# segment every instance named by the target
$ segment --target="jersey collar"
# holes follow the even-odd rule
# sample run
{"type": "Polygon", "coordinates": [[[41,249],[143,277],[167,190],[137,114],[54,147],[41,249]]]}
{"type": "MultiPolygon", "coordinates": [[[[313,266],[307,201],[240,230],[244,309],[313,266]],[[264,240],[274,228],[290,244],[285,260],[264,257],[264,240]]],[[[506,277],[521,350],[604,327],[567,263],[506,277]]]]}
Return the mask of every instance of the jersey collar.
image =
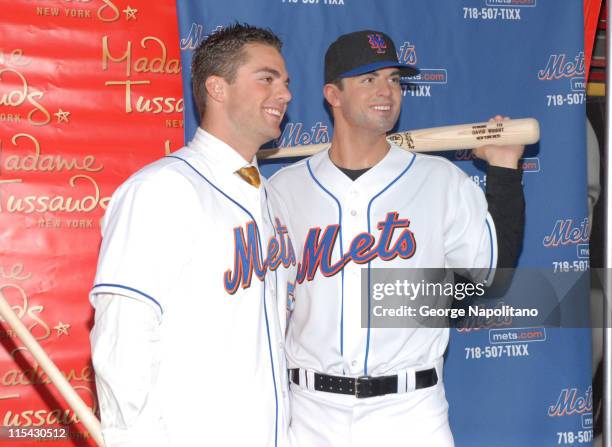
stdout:
{"type": "Polygon", "coordinates": [[[189,144],[190,148],[197,152],[217,169],[225,174],[232,175],[241,168],[250,165],[258,167],[256,157],[254,157],[249,164],[236,150],[226,143],[199,127],[198,127],[192,140],[189,144]]]}
{"type": "Polygon", "coordinates": [[[387,187],[407,166],[412,160],[415,155],[391,144],[390,150],[383,159],[354,181],[350,179],[335,166],[329,157],[328,151],[324,151],[312,157],[311,164],[315,177],[328,189],[337,197],[344,197],[352,189],[357,188],[370,195],[378,193],[387,187]]]}

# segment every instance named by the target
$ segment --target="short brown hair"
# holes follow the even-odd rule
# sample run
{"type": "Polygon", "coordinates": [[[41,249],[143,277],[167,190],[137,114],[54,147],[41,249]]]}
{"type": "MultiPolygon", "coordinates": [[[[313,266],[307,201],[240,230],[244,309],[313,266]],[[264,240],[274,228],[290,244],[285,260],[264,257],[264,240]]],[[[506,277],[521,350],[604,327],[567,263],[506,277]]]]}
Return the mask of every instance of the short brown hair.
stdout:
{"type": "Polygon", "coordinates": [[[200,120],[205,112],[207,93],[205,85],[207,78],[214,75],[222,77],[230,84],[234,81],[238,69],[246,60],[246,54],[243,47],[248,44],[257,43],[268,45],[280,51],[282,47],[282,41],[272,31],[237,22],[211,35],[205,40],[200,43],[194,52],[191,68],[193,96],[200,115],[200,120]]]}
{"type": "Polygon", "coordinates": [[[336,86],[339,90],[343,91],[344,88],[343,81],[344,78],[337,78],[332,81],[330,81],[330,84],[332,84],[336,86]]]}

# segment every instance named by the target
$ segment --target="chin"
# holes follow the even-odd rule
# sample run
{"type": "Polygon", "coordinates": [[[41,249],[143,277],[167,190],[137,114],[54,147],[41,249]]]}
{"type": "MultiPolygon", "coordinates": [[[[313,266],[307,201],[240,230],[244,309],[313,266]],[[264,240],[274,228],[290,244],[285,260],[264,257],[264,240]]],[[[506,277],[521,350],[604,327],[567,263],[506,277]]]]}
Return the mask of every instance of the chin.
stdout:
{"type": "Polygon", "coordinates": [[[280,137],[281,133],[280,125],[273,130],[273,137],[271,138],[276,138],[280,137]]]}
{"type": "Polygon", "coordinates": [[[391,123],[387,122],[385,123],[381,123],[381,124],[377,129],[378,131],[386,133],[390,132],[393,128],[395,124],[395,122],[391,123]]]}
{"type": "Polygon", "coordinates": [[[277,129],[266,133],[266,142],[277,139],[281,136],[281,133],[280,128],[277,129]]]}

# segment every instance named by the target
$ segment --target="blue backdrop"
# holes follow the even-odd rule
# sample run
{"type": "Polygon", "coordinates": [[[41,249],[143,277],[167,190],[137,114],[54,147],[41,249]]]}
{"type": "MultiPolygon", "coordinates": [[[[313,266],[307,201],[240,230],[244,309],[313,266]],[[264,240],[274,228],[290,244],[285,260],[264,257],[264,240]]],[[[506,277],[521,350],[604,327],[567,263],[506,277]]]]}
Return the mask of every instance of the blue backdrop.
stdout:
{"type": "MultiPolygon", "coordinates": [[[[422,73],[405,87],[399,130],[483,121],[498,113],[513,117],[536,117],[541,125],[541,142],[527,149],[523,163],[525,192],[527,200],[527,226],[520,266],[577,272],[588,264],[588,223],[586,219],[585,96],[582,1],[575,0],[448,0],[426,1],[384,0],[232,0],[200,2],[177,0],[183,67],[190,67],[193,48],[215,29],[237,20],[273,29],[283,40],[293,96],[278,146],[329,142],[333,130],[322,99],[323,55],[328,45],[340,34],[366,28],[384,30],[394,39],[401,61],[418,66],[422,73]]],[[[457,446],[499,446],[590,445],[592,416],[590,333],[589,329],[510,328],[491,320],[489,329],[473,329],[468,320],[461,329],[452,329],[445,373],[452,428],[457,446]]],[[[481,166],[473,162],[468,151],[444,152],[484,188],[487,180],[481,166]]],[[[198,124],[190,88],[189,70],[184,68],[185,136],[189,141],[198,124]]],[[[555,280],[554,275],[549,284],[558,297],[575,284],[555,280]]],[[[583,284],[578,286],[585,299],[575,304],[586,309],[588,292],[583,284]]],[[[273,163],[261,167],[267,176],[281,166],[273,163]]]]}

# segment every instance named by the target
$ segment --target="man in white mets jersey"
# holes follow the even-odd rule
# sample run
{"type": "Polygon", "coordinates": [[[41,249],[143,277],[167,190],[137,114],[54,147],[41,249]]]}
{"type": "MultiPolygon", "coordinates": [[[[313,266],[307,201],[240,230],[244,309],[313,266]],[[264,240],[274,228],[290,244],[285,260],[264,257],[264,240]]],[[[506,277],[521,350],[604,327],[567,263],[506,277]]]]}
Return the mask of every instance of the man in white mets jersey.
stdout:
{"type": "Polygon", "coordinates": [[[496,266],[510,266],[517,258],[522,238],[524,207],[518,164],[523,146],[480,147],[474,153],[488,162],[487,197],[461,170],[445,159],[410,153],[387,143],[386,134],[398,120],[401,103],[400,77],[416,70],[398,62],[393,41],[381,31],[361,31],[341,36],[328,48],[325,58],[325,84],[323,92],[333,115],[334,133],[330,149],[279,171],[270,181],[288,206],[298,266],[293,313],[289,323],[286,348],[291,386],[292,421],[290,431],[299,447],[398,446],[453,446],[453,440],[448,421],[448,407],[442,381],[442,363],[449,336],[449,328],[383,328],[361,327],[361,269],[398,267],[413,268],[483,269],[485,276],[496,266]]]}
{"type": "Polygon", "coordinates": [[[103,221],[103,237],[95,283],[89,298],[95,308],[95,326],[90,334],[105,446],[247,446],[274,447],[288,445],[288,386],[284,349],[286,288],[295,275],[295,254],[286,226],[287,216],[274,192],[259,178],[255,154],[262,144],[280,135],[280,124],[291,96],[279,38],[267,30],[236,24],[210,36],[195,50],[192,68],[194,95],[202,121],[192,141],[186,147],[149,165],[130,177],[115,193],[103,221]]]}

